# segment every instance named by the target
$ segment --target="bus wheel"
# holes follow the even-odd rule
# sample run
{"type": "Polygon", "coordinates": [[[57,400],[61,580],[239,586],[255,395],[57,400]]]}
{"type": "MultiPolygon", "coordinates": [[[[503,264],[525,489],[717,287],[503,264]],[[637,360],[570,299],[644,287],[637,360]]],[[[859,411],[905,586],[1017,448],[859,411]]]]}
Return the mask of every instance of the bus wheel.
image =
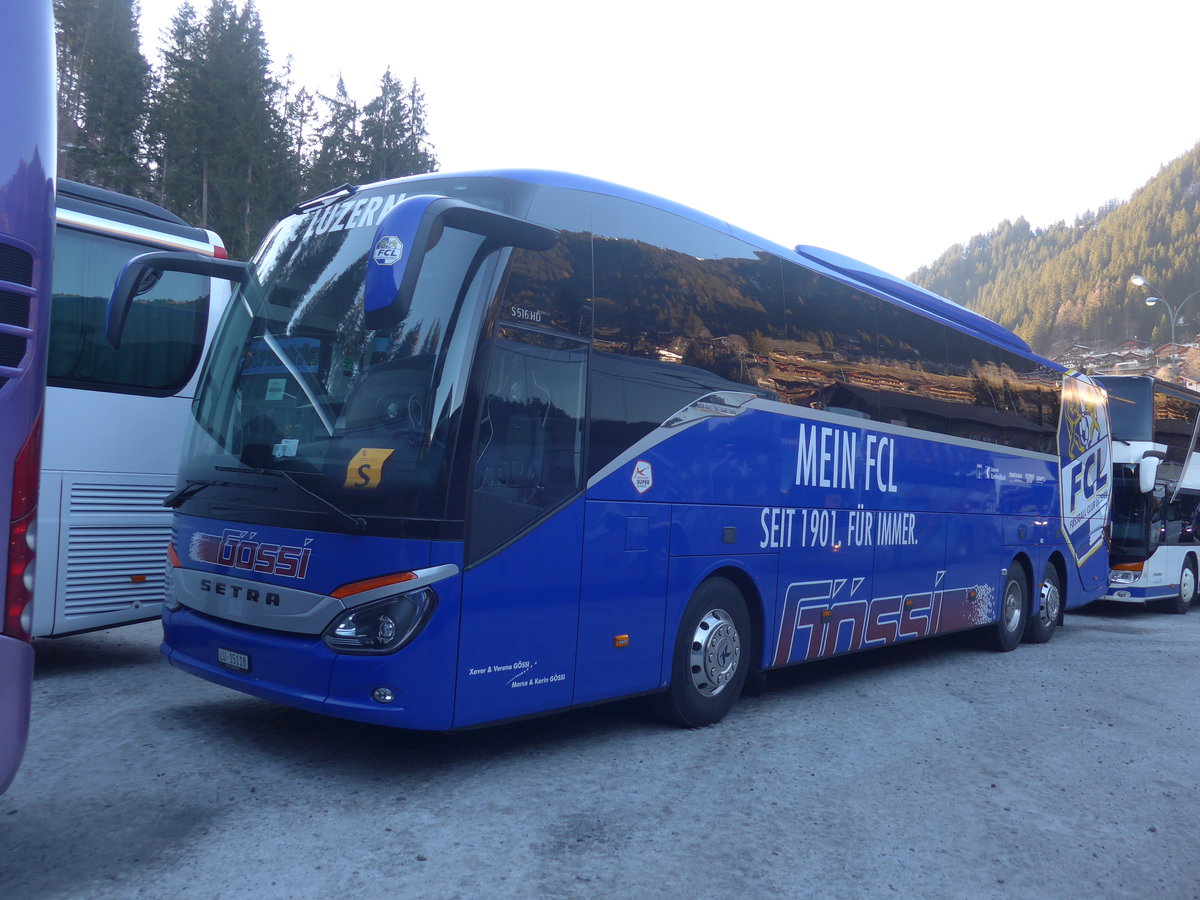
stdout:
{"type": "Polygon", "coordinates": [[[1015,559],[1010,565],[1001,598],[1000,618],[988,631],[989,645],[999,652],[1011,651],[1018,645],[1023,637],[1028,610],[1028,587],[1026,574],[1022,566],[1015,559]]]}
{"type": "Polygon", "coordinates": [[[1050,641],[1062,611],[1062,595],[1058,572],[1053,564],[1047,564],[1040,588],[1040,607],[1037,614],[1029,616],[1024,635],[1025,640],[1032,643],[1044,643],[1050,641]]]}
{"type": "Polygon", "coordinates": [[[1179,590],[1176,596],[1163,601],[1162,606],[1164,611],[1175,614],[1185,614],[1196,597],[1197,587],[1197,580],[1195,563],[1189,558],[1183,564],[1180,575],[1179,590]]]}
{"type": "Polygon", "coordinates": [[[726,715],[739,697],[751,663],[750,654],[751,638],[749,617],[743,595],[731,581],[715,576],[700,585],[690,599],[684,611],[673,651],[670,687],[655,698],[656,712],[666,720],[688,727],[699,727],[715,723],[726,715]]]}

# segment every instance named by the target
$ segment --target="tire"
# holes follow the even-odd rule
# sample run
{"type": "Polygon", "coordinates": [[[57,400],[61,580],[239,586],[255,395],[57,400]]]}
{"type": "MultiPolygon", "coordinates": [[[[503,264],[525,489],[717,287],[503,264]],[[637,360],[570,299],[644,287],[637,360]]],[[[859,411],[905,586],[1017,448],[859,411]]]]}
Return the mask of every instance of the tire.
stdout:
{"type": "Polygon", "coordinates": [[[1160,607],[1163,611],[1173,614],[1185,614],[1192,603],[1196,599],[1197,585],[1196,565],[1192,559],[1188,558],[1183,564],[1180,575],[1180,587],[1175,597],[1167,599],[1161,602],[1160,607]]]}
{"type": "Polygon", "coordinates": [[[719,722],[730,710],[740,695],[751,665],[751,628],[745,601],[739,589],[725,578],[713,577],[701,584],[691,597],[683,613],[673,651],[670,687],[655,698],[655,712],[667,721],[692,729],[719,722]]]}
{"type": "Polygon", "coordinates": [[[1015,559],[1009,567],[1000,601],[1000,619],[987,630],[987,642],[996,651],[1007,652],[1016,648],[1024,635],[1029,606],[1028,579],[1022,566],[1015,559]]]}
{"type": "Polygon", "coordinates": [[[1060,580],[1056,567],[1048,563],[1039,590],[1039,611],[1035,614],[1029,615],[1024,634],[1024,640],[1031,643],[1046,643],[1051,639],[1062,612],[1062,592],[1060,580]]]}

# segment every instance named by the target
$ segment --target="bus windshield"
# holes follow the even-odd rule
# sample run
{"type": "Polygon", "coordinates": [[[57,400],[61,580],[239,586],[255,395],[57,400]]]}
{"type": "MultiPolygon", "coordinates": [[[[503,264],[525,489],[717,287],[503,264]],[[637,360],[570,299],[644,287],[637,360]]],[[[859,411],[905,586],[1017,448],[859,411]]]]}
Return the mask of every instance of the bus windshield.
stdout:
{"type": "Polygon", "coordinates": [[[410,307],[399,323],[385,331],[368,328],[364,316],[364,275],[375,229],[367,225],[321,231],[322,217],[333,218],[324,208],[284,220],[252,263],[255,277],[234,296],[206,367],[194,409],[195,423],[174,502],[196,512],[257,524],[307,524],[392,535],[399,520],[461,518],[448,510],[450,459],[467,375],[499,253],[480,236],[448,227],[426,255],[410,307]]]}

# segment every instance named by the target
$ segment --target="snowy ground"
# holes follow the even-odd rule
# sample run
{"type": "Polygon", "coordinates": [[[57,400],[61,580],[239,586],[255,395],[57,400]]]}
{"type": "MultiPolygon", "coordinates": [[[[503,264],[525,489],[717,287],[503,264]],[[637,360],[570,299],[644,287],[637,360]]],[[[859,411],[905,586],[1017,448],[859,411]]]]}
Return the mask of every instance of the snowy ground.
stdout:
{"type": "Polygon", "coordinates": [[[1200,720],[1200,608],[1183,617],[1108,607],[1071,615],[1051,643],[995,655],[960,635],[777,673],[760,698],[746,698],[722,724],[693,732],[660,725],[633,702],[457,735],[403,733],[308,715],[219,688],[170,669],[157,655],[158,623],[38,644],[33,719],[25,763],[0,803],[0,898],[432,897],[437,898],[748,897],[1200,897],[1200,720]]]}

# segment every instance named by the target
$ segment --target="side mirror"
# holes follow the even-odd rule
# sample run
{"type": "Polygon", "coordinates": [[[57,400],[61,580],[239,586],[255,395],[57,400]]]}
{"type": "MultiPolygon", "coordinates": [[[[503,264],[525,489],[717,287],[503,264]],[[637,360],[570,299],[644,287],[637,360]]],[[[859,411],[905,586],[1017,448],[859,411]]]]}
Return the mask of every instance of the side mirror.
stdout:
{"type": "Polygon", "coordinates": [[[546,250],[553,246],[559,234],[555,230],[529,221],[450,198],[431,195],[416,195],[403,200],[385,214],[376,228],[365,274],[364,299],[366,326],[372,329],[388,328],[400,322],[408,312],[426,253],[436,245],[443,229],[449,227],[483,236],[501,245],[536,250],[546,250]]]}
{"type": "Polygon", "coordinates": [[[1165,454],[1161,451],[1149,450],[1144,453],[1139,468],[1139,491],[1143,494],[1150,494],[1155,486],[1158,467],[1165,454]]]}
{"type": "Polygon", "coordinates": [[[126,263],[119,274],[107,307],[105,329],[109,342],[115,349],[119,349],[124,328],[133,300],[152,286],[167,271],[224,279],[237,283],[244,283],[251,277],[248,264],[232,260],[214,258],[187,251],[160,251],[135,256],[126,263]]]}

